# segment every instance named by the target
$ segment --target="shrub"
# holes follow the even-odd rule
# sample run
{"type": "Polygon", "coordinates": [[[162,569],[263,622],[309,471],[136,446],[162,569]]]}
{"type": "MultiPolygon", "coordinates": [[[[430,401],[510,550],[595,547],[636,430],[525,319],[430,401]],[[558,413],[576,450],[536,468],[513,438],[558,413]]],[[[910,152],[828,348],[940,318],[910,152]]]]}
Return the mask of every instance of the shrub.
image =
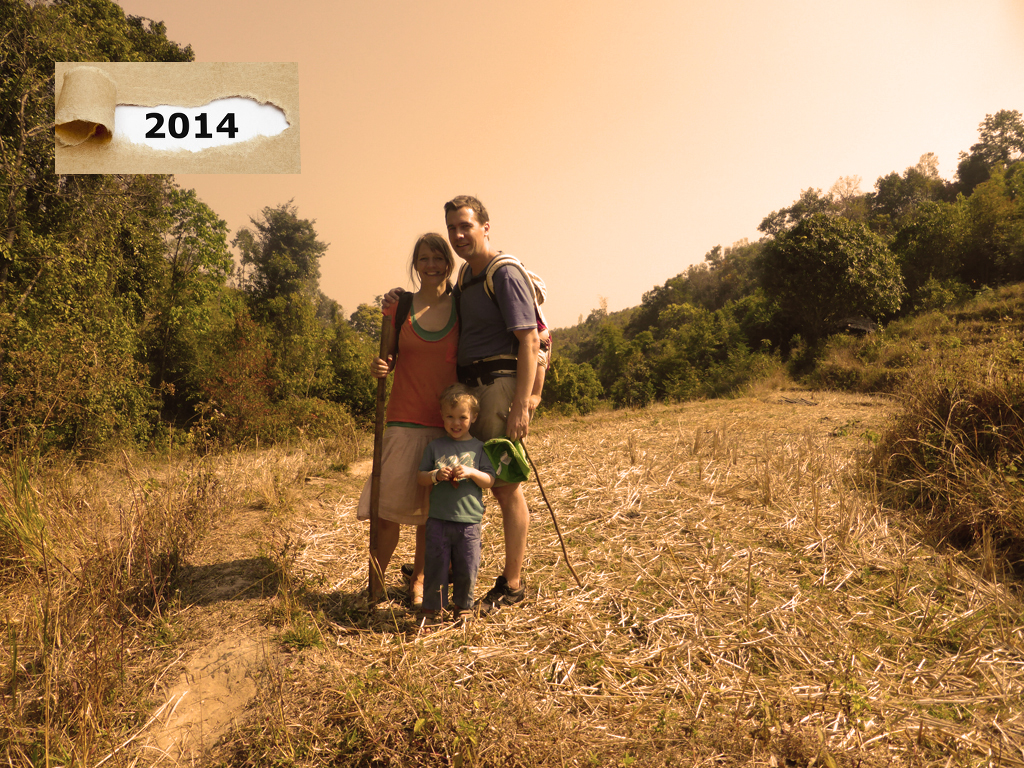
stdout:
{"type": "Polygon", "coordinates": [[[156,403],[145,381],[146,373],[133,357],[130,344],[112,333],[105,337],[68,323],[49,323],[38,329],[30,329],[7,316],[0,317],[0,399],[0,445],[9,448],[18,446],[28,453],[42,453],[54,448],[69,451],[96,450],[112,444],[145,442],[157,419],[156,403]]]}
{"type": "Polygon", "coordinates": [[[944,309],[954,305],[963,303],[970,295],[969,287],[954,279],[942,281],[930,277],[921,288],[915,302],[915,306],[920,310],[927,311],[944,309]]]}
{"type": "Polygon", "coordinates": [[[992,361],[977,361],[950,367],[935,367],[916,376],[902,389],[902,413],[879,441],[871,463],[882,483],[883,496],[889,503],[907,510],[938,538],[963,547],[990,541],[1003,555],[1020,567],[1024,550],[1024,376],[1012,368],[988,372],[984,366],[992,361]]]}
{"type": "Polygon", "coordinates": [[[603,389],[592,367],[588,363],[576,364],[560,356],[554,358],[546,375],[543,396],[545,406],[549,405],[567,415],[584,415],[594,411],[603,389]]]}

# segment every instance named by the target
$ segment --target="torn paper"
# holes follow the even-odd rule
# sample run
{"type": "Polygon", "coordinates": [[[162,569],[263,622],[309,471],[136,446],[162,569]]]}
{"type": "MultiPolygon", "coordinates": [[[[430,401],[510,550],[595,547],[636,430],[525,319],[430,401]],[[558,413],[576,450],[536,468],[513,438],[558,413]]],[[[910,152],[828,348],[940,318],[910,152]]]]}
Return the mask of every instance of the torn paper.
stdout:
{"type": "Polygon", "coordinates": [[[294,63],[90,63],[56,63],[55,172],[59,173],[300,173],[298,64],[294,63]],[[253,121],[262,106],[277,114],[278,126],[273,130],[257,129],[253,121]],[[117,118],[125,106],[141,108],[142,121],[117,118]],[[82,115],[96,117],[102,113],[104,119],[93,121],[99,127],[90,129],[82,115]],[[113,89],[103,90],[94,82],[97,76],[109,81],[113,89]],[[93,70],[89,78],[81,78],[80,70],[93,70]],[[244,103],[244,110],[224,106],[244,103]],[[65,108],[68,104],[75,105],[76,113],[65,108]]]}
{"type": "Polygon", "coordinates": [[[116,85],[113,79],[101,70],[91,66],[78,66],[64,74],[64,88],[56,101],[55,132],[58,142],[68,146],[76,146],[92,138],[102,141],[109,141],[113,135],[116,99],[116,85]]]}

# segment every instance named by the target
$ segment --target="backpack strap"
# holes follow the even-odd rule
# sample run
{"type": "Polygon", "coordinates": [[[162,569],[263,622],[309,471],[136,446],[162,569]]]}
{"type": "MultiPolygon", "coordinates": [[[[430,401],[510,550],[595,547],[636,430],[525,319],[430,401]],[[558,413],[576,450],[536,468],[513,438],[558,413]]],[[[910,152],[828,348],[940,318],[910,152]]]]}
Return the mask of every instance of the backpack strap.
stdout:
{"type": "Polygon", "coordinates": [[[413,302],[413,292],[409,291],[404,291],[399,298],[394,319],[395,335],[395,347],[393,355],[397,358],[399,347],[399,341],[401,330],[411,311],[413,302]]]}
{"type": "Polygon", "coordinates": [[[534,303],[539,306],[544,303],[546,296],[546,285],[540,276],[528,270],[519,259],[512,255],[503,253],[494,257],[488,264],[485,271],[485,291],[496,303],[493,281],[494,273],[503,266],[513,266],[520,271],[527,282],[532,288],[534,295],[534,303]]]}
{"type": "Polygon", "coordinates": [[[468,264],[464,262],[460,266],[456,281],[452,289],[454,303],[455,303],[457,318],[460,328],[462,327],[461,296],[465,284],[470,278],[471,273],[468,264]]]}

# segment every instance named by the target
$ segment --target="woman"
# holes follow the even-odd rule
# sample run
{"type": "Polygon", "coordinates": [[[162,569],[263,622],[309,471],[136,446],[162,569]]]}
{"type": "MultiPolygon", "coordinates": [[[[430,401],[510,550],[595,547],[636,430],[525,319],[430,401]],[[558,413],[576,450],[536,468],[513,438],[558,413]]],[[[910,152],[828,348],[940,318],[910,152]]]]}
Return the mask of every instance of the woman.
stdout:
{"type": "MultiPolygon", "coordinates": [[[[382,450],[378,537],[378,561],[383,575],[398,543],[401,525],[416,525],[416,546],[409,595],[414,609],[422,603],[425,526],[429,502],[429,488],[417,485],[418,466],[425,447],[433,440],[445,434],[440,409],[440,396],[447,387],[457,381],[456,370],[458,330],[456,309],[452,300],[450,279],[454,266],[454,257],[446,238],[436,233],[429,233],[420,237],[414,246],[410,274],[419,287],[413,295],[411,307],[398,332],[386,361],[378,357],[371,362],[371,372],[375,378],[384,378],[393,367],[395,374],[389,401],[382,450]]],[[[359,501],[358,519],[369,519],[370,483],[368,479],[359,501]]],[[[394,321],[399,304],[384,311],[394,321]]]]}

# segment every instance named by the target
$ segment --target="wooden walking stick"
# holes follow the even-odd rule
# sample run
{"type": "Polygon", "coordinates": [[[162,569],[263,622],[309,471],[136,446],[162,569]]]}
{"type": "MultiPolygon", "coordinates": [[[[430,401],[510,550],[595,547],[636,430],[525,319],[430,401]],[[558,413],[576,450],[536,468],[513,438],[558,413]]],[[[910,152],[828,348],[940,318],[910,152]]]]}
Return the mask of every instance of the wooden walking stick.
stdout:
{"type": "Polygon", "coordinates": [[[582,588],[583,585],[570,560],[567,551],[561,531],[553,509],[547,497],[540,479],[540,476],[534,463],[526,448],[525,442],[521,442],[524,453],[533,471],[539,487],[542,497],[548,508],[558,537],[566,564],[578,586],[582,588]]]}
{"type": "MultiPolygon", "coordinates": [[[[370,492],[369,578],[368,585],[370,607],[375,605],[380,597],[384,581],[378,558],[378,543],[380,483],[382,456],[382,446],[387,396],[387,376],[378,379],[377,390],[373,458],[370,492]]],[[[385,361],[392,352],[394,334],[391,319],[385,315],[382,321],[379,356],[385,361]]]]}

